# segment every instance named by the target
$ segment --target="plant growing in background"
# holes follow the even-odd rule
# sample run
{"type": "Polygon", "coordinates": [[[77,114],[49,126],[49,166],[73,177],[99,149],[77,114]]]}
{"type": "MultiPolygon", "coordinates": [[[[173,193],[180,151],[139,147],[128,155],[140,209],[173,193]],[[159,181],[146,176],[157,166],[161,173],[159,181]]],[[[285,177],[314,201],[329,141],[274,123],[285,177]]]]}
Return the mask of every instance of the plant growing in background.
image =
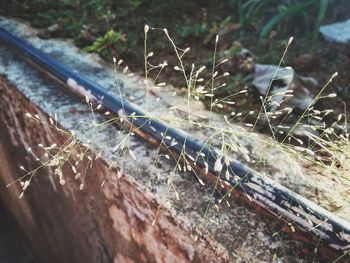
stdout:
{"type": "Polygon", "coordinates": [[[115,32],[114,30],[109,30],[104,36],[98,37],[92,45],[88,47],[84,48],[84,51],[90,52],[94,52],[98,53],[102,56],[104,57],[117,56],[119,52],[117,51],[122,51],[124,47],[123,44],[126,40],[126,37],[124,33],[120,31],[115,32]]]}
{"type": "Polygon", "coordinates": [[[293,0],[289,1],[261,0],[250,0],[246,1],[238,0],[228,0],[229,4],[234,8],[238,9],[241,30],[244,32],[248,26],[258,26],[262,23],[262,28],[260,29],[260,38],[265,38],[274,28],[279,27],[283,29],[287,27],[299,27],[298,29],[306,28],[306,33],[312,32],[310,40],[312,47],[314,47],[319,32],[319,28],[324,20],[328,8],[329,0],[315,0],[305,1],[293,0]],[[294,22],[298,19],[304,22],[300,24],[294,22]]]}
{"type": "MultiPolygon", "coordinates": [[[[279,46],[279,41],[293,35],[308,41],[307,45],[299,45],[303,49],[313,49],[317,40],[319,28],[327,12],[329,4],[334,4],[329,0],[310,0],[306,1],[296,0],[230,0],[217,2],[213,0],[203,1],[196,0],[192,1],[132,0],[125,0],[120,3],[110,0],[38,0],[32,1],[26,0],[20,1],[8,0],[0,10],[0,14],[6,15],[10,14],[31,21],[34,26],[46,28],[56,24],[60,32],[48,33],[46,37],[65,37],[74,38],[79,46],[89,50],[100,49],[107,49],[99,53],[105,58],[109,58],[111,54],[111,48],[99,48],[101,43],[94,43],[95,47],[91,48],[95,39],[99,38],[98,42],[102,41],[109,29],[117,28],[121,32],[127,33],[128,45],[118,46],[116,53],[127,59],[134,69],[142,58],[142,49],[139,44],[142,40],[140,36],[139,24],[148,23],[157,27],[163,27],[170,24],[176,30],[174,40],[181,45],[190,41],[194,49],[196,43],[203,43],[207,46],[204,51],[209,52],[209,45],[217,33],[225,36],[225,44],[220,44],[219,51],[223,48],[227,48],[230,43],[240,38],[239,33],[236,29],[240,26],[241,32],[246,34],[241,37],[246,46],[263,58],[266,53],[265,46],[260,45],[257,50],[255,45],[246,45],[260,39],[262,43],[271,46],[270,51],[278,49],[277,53],[271,52],[266,61],[277,61],[280,53],[279,46]],[[270,36],[274,36],[277,31],[281,33],[278,40],[270,43],[264,43],[270,36]]],[[[167,46],[161,41],[155,43],[157,49],[162,49],[167,46]]],[[[164,53],[170,52],[169,48],[163,50],[164,53]]],[[[201,53],[201,57],[206,58],[201,53]]],[[[138,70],[143,70],[139,66],[138,70]]]]}
{"type": "MultiPolygon", "coordinates": [[[[127,122],[136,118],[158,118],[172,126],[180,122],[188,128],[199,127],[211,131],[205,144],[212,145],[215,138],[220,141],[218,151],[225,161],[229,159],[230,154],[238,152],[243,155],[246,161],[254,168],[260,162],[251,159],[249,150],[241,142],[240,138],[248,138],[273,147],[278,151],[284,152],[291,159],[302,159],[319,166],[332,175],[339,175],[339,180],[348,180],[348,168],[346,164],[349,148],[349,137],[346,126],[346,115],[340,114],[335,122],[328,127],[322,124],[325,118],[331,111],[319,111],[310,106],[293,125],[289,125],[284,122],[285,118],[279,121],[276,127],[272,126],[271,120],[286,112],[290,114],[290,110],[282,107],[274,112],[268,112],[269,107],[273,102],[271,95],[267,93],[265,98],[261,98],[262,102],[260,111],[246,114],[256,118],[255,124],[246,120],[248,116],[243,116],[241,123],[243,128],[239,131],[232,127],[239,113],[233,112],[228,116],[223,116],[224,122],[220,125],[197,119],[191,107],[194,100],[198,100],[198,96],[205,96],[210,98],[210,115],[215,108],[222,108],[226,105],[233,105],[239,96],[248,92],[244,89],[240,90],[228,97],[220,100],[216,97],[218,89],[227,87],[219,80],[230,75],[226,72],[220,72],[220,68],[227,60],[216,60],[216,50],[219,37],[216,37],[214,54],[209,79],[203,74],[206,70],[206,66],[198,66],[193,63],[189,69],[184,64],[185,55],[191,50],[189,48],[183,49],[177,46],[166,29],[156,29],[145,26],[144,51],[145,76],[149,71],[158,71],[157,77],[151,81],[150,87],[146,79],[145,86],[148,107],[148,93],[155,87],[160,88],[166,86],[166,83],[156,81],[163,68],[169,66],[165,61],[160,64],[151,63],[150,59],[154,57],[154,52],[148,52],[147,45],[147,38],[149,30],[157,30],[165,34],[175,54],[176,60],[173,67],[185,80],[187,94],[188,118],[182,119],[160,116],[121,116],[108,120],[104,123],[99,123],[94,119],[89,125],[97,131],[101,130],[114,123],[118,123],[122,126],[127,122]],[[306,127],[305,119],[313,119],[318,123],[311,128],[322,132],[320,136],[315,136],[310,133],[306,133],[311,143],[305,146],[302,141],[293,135],[293,131],[299,127],[306,127]],[[263,120],[267,122],[273,136],[263,140],[257,136],[254,130],[257,123],[263,120]],[[278,132],[284,137],[283,143],[278,142],[275,136],[278,132]],[[322,153],[325,149],[329,157],[323,158],[322,153]]],[[[30,148],[30,152],[40,161],[40,167],[53,167],[61,185],[66,185],[63,170],[64,166],[69,166],[75,175],[76,180],[80,180],[80,190],[84,189],[86,169],[83,178],[78,168],[90,167],[93,161],[101,157],[101,153],[95,150],[92,145],[80,145],[80,141],[73,135],[60,147],[54,144],[47,147],[38,144],[39,149],[45,153],[42,161],[30,148]],[[86,161],[89,165],[83,165],[81,161],[86,161]]],[[[175,162],[174,172],[191,170],[191,162],[202,153],[200,151],[197,156],[192,156],[193,160],[181,152],[180,158],[163,154],[159,152],[156,157],[155,166],[158,158],[162,156],[175,162]]],[[[118,153],[118,157],[123,157],[127,153],[135,160],[135,155],[128,146],[128,138],[134,135],[130,129],[128,134],[117,143],[113,151],[118,153]]],[[[213,197],[208,204],[208,208],[205,212],[204,219],[206,219],[208,209],[213,206],[215,193],[221,195],[220,201],[226,201],[230,192],[223,194],[220,188],[221,181],[218,176],[213,192],[213,197]]],[[[26,174],[19,179],[23,191],[22,196],[36,174],[37,170],[29,171],[23,169],[26,174]]],[[[113,32],[106,39],[102,39],[95,47],[96,51],[114,43],[113,32]]],[[[334,74],[330,80],[321,90],[314,100],[334,98],[336,94],[323,95],[323,92],[337,74],[334,74]]],[[[167,183],[174,191],[177,199],[181,198],[172,183],[173,173],[168,178],[167,183]]],[[[102,105],[95,106],[87,97],[86,102],[94,115],[94,110],[100,110],[102,105]]],[[[278,66],[282,64],[288,48],[292,41],[291,37],[278,66]]],[[[27,117],[40,123],[40,118],[28,112],[27,117]]],[[[51,127],[57,129],[57,120],[50,120],[51,127]]],[[[237,76],[234,81],[246,81],[243,77],[237,76]]],[[[115,68],[123,63],[114,59],[115,68]]],[[[218,162],[216,172],[223,168],[218,162]]],[[[202,180],[196,175],[202,185],[202,180]]],[[[166,133],[163,137],[168,140],[166,133]]],[[[96,136],[99,136],[99,132],[95,132],[96,136]]],[[[127,72],[126,66],[123,73],[127,72]]],[[[286,92],[286,96],[292,95],[286,92]]]]}

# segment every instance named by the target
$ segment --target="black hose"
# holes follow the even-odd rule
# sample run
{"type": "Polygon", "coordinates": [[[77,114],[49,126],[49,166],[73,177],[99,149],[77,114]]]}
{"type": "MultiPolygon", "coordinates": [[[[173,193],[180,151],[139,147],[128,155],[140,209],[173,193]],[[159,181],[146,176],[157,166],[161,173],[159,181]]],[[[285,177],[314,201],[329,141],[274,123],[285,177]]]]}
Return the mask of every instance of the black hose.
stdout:
{"type": "Polygon", "coordinates": [[[144,116],[132,118],[132,124],[146,134],[159,142],[163,141],[165,145],[179,154],[184,153],[196,160],[196,164],[203,168],[207,165],[209,172],[227,182],[237,190],[249,195],[255,203],[281,218],[295,227],[309,234],[338,251],[346,251],[350,249],[350,223],[344,220],[266,177],[262,177],[255,171],[235,160],[231,160],[229,165],[225,165],[223,158],[211,147],[206,144],[200,142],[185,132],[168,126],[160,121],[150,118],[148,114],[136,105],[116,95],[110,95],[99,85],[93,82],[84,76],[74,72],[18,37],[14,36],[4,29],[0,27],[0,40],[28,60],[66,84],[76,92],[83,96],[89,96],[91,100],[101,103],[106,109],[117,114],[123,109],[125,116],[144,116]],[[220,173],[214,170],[215,163],[219,157],[223,167],[220,173]],[[230,174],[228,180],[225,175],[227,170],[230,174]],[[177,141],[177,145],[172,145],[173,140],[177,141]],[[164,138],[169,136],[170,139],[164,138]]]}

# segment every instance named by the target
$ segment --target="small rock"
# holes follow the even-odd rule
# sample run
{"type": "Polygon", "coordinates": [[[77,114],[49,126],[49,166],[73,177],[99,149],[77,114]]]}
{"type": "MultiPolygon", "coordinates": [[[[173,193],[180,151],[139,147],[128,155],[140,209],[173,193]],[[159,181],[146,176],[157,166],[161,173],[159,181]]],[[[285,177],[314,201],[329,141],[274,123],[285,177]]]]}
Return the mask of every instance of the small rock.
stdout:
{"type": "Polygon", "coordinates": [[[304,77],[297,75],[292,67],[279,68],[275,65],[256,64],[255,69],[253,85],[263,97],[265,96],[268,90],[272,78],[274,77],[269,91],[269,95],[271,98],[272,103],[268,107],[268,111],[275,111],[283,102],[283,107],[288,107],[293,109],[297,108],[303,110],[311,106],[313,99],[313,95],[310,91],[312,88],[317,87],[318,83],[316,80],[310,77],[304,77]],[[288,93],[288,97],[284,96],[288,93]]]}
{"type": "Polygon", "coordinates": [[[320,31],[325,38],[330,41],[338,43],[346,44],[350,42],[350,19],[349,19],[345,21],[332,24],[325,25],[320,27],[320,31]]]}
{"type": "Polygon", "coordinates": [[[63,27],[59,24],[54,24],[44,29],[39,30],[38,35],[41,38],[46,39],[58,37],[62,34],[63,30],[63,27]]]}
{"type": "Polygon", "coordinates": [[[304,110],[308,108],[313,105],[313,101],[316,94],[314,94],[309,90],[317,90],[317,88],[319,84],[317,80],[311,77],[306,77],[295,74],[293,81],[290,87],[290,89],[294,92],[290,93],[294,96],[286,99],[284,104],[282,105],[285,107],[297,108],[301,110],[304,110]]]}
{"type": "Polygon", "coordinates": [[[245,72],[250,72],[253,68],[256,61],[256,56],[249,50],[245,48],[243,48],[236,54],[236,58],[239,66],[238,67],[239,69],[244,71],[245,72]]]}
{"type": "MultiPolygon", "coordinates": [[[[255,68],[253,84],[254,86],[262,96],[265,96],[268,91],[270,96],[277,93],[284,93],[289,90],[293,80],[295,73],[293,69],[289,67],[283,68],[279,68],[274,65],[260,64],[256,64],[255,68]],[[271,83],[272,78],[275,80],[271,83]],[[270,83],[271,86],[269,90],[270,83]]],[[[272,99],[275,103],[269,107],[269,111],[274,111],[282,101],[284,96],[277,95],[272,97],[272,99]]]]}
{"type": "Polygon", "coordinates": [[[257,61],[257,57],[249,50],[243,47],[242,43],[235,41],[232,45],[230,49],[225,51],[223,56],[229,58],[229,62],[222,65],[222,69],[231,72],[237,72],[237,71],[241,72],[250,73],[254,69],[254,65],[257,61]]]}
{"type": "Polygon", "coordinates": [[[54,24],[52,25],[48,27],[47,26],[47,31],[51,33],[61,30],[62,30],[62,27],[58,24],[54,24]]]}

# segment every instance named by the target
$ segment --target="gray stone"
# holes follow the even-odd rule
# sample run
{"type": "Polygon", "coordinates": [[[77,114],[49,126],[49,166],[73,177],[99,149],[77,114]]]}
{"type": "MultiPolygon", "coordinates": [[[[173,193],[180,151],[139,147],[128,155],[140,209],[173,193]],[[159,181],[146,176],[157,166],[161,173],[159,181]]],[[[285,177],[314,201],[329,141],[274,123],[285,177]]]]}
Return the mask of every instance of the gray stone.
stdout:
{"type": "MultiPolygon", "coordinates": [[[[0,184],[12,183],[19,173],[17,165],[22,163],[26,167],[35,166],[24,149],[40,144],[49,145],[54,141],[60,146],[68,139],[57,130],[48,128],[48,117],[57,115],[61,129],[74,132],[80,142],[87,142],[103,156],[96,160],[87,177],[87,183],[83,191],[79,191],[79,185],[71,169],[65,173],[66,183],[62,188],[53,172],[49,170],[42,176],[37,176],[22,199],[18,201],[21,187],[17,184],[0,193],[11,209],[35,247],[35,251],[46,251],[43,262],[57,262],[57,257],[62,262],[119,262],[130,260],[137,262],[153,261],[165,259],[176,262],[273,262],[276,245],[278,249],[278,259],[282,262],[310,262],[314,256],[302,254],[303,243],[292,240],[289,236],[283,236],[283,241],[272,235],[280,226],[275,221],[262,217],[233,198],[229,200],[230,208],[225,202],[217,204],[217,210],[210,209],[204,219],[204,212],[212,195],[212,184],[201,185],[191,174],[174,171],[174,164],[160,159],[159,175],[153,164],[158,155],[158,149],[134,136],[130,136],[129,146],[133,151],[137,161],[131,158],[119,158],[112,148],[129,134],[111,124],[101,131],[92,128],[87,123],[91,122],[92,116],[87,105],[67,92],[59,85],[44,77],[17,57],[13,52],[0,46],[0,74],[6,76],[0,78],[1,105],[4,111],[0,111],[0,142],[0,153],[17,153],[16,164],[9,154],[1,159],[4,163],[0,167],[0,184]],[[36,113],[44,122],[43,126],[24,118],[24,112],[36,113]],[[179,200],[167,181],[168,174],[173,174],[173,184],[179,194],[179,200]],[[120,168],[119,172],[108,169],[113,162],[120,168]],[[195,242],[198,228],[202,233],[195,242]],[[101,186],[108,174],[107,183],[101,186]],[[157,222],[152,226],[155,217],[157,222]]],[[[113,94],[118,94],[117,81],[120,85],[121,93],[126,97],[132,96],[136,98],[135,102],[144,107],[143,98],[145,94],[144,79],[139,76],[128,77],[118,73],[116,82],[112,69],[94,57],[83,54],[69,42],[58,40],[42,40],[36,37],[36,32],[23,24],[5,19],[0,24],[28,41],[35,46],[100,84],[113,94]]],[[[313,193],[314,180],[309,184],[304,178],[304,171],[293,174],[288,170],[296,171],[295,165],[279,170],[283,161],[288,159],[259,144],[260,139],[245,141],[237,137],[240,146],[252,150],[251,158],[262,159],[261,155],[272,156],[270,171],[265,164],[261,169],[278,181],[287,180],[285,174],[291,177],[285,185],[298,184],[298,188],[306,187],[307,192],[313,193]]],[[[168,87],[152,89],[151,101],[161,98],[158,104],[150,108],[153,116],[165,119],[181,120],[178,112],[182,112],[180,96],[172,96],[175,90],[168,87]],[[180,109],[171,111],[176,106],[180,109]]],[[[200,139],[207,138],[204,128],[176,124],[200,139]]],[[[204,108],[197,104],[192,114],[208,116],[204,108]]],[[[212,120],[219,127],[226,127],[222,116],[216,115],[212,120]]],[[[96,115],[96,123],[107,121],[103,115],[96,115]]],[[[242,126],[236,133],[244,133],[242,126]]],[[[327,183],[331,181],[326,178],[320,182],[327,183]]]]}
{"type": "Polygon", "coordinates": [[[289,107],[293,109],[297,108],[303,110],[311,106],[313,101],[313,95],[310,91],[310,88],[319,85],[315,79],[308,77],[304,77],[297,75],[292,67],[279,67],[275,65],[257,64],[256,63],[255,68],[253,85],[262,96],[269,95],[271,100],[268,105],[266,105],[269,111],[274,111],[281,107],[282,102],[284,107],[289,107]],[[286,98],[287,94],[294,96],[286,98]]]}
{"type": "Polygon", "coordinates": [[[347,20],[342,22],[340,22],[321,26],[320,31],[324,37],[328,40],[333,42],[345,44],[349,43],[350,39],[350,19],[347,20]]]}

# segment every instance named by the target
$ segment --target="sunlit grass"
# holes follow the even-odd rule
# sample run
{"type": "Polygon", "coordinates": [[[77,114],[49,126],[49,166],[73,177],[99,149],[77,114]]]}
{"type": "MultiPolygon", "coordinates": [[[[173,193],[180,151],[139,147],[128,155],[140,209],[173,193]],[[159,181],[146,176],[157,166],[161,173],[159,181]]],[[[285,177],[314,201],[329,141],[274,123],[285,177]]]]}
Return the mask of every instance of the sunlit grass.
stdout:
{"type": "MultiPolygon", "coordinates": [[[[293,113],[293,109],[284,107],[282,102],[274,111],[270,111],[273,100],[270,91],[276,72],[271,80],[265,96],[261,98],[261,105],[258,112],[251,111],[242,117],[243,113],[234,111],[220,115],[216,112],[226,106],[230,109],[237,99],[249,92],[246,88],[222,98],[216,98],[215,91],[225,84],[224,79],[230,74],[220,71],[220,66],[227,62],[226,58],[217,62],[217,45],[219,37],[215,41],[212,65],[208,70],[205,66],[197,66],[193,61],[187,69],[184,62],[190,49],[177,47],[166,28],[152,28],[146,25],[144,29],[144,40],[145,94],[147,115],[124,115],[122,110],[117,117],[113,116],[101,123],[97,121],[96,114],[110,116],[110,112],[102,110],[104,105],[96,104],[87,96],[85,100],[91,112],[91,122],[84,122],[83,125],[89,125],[94,135],[91,140],[97,139],[104,129],[116,124],[122,129],[126,131],[120,139],[104,142],[101,146],[107,147],[113,142],[115,146],[111,149],[115,154],[117,159],[110,164],[110,170],[118,168],[118,160],[125,158],[133,158],[137,164],[137,157],[129,145],[130,138],[138,133],[138,127],[133,127],[133,119],[142,118],[161,121],[171,126],[179,127],[187,131],[198,129],[206,132],[205,144],[213,147],[220,156],[215,164],[215,171],[220,173],[223,168],[222,161],[227,165],[233,156],[238,156],[253,169],[261,169],[259,165],[267,160],[252,158],[253,152],[245,145],[246,139],[251,144],[261,144],[278,152],[291,162],[290,168],[296,163],[304,162],[315,167],[328,178],[344,184],[350,180],[349,172],[350,148],[346,112],[337,116],[336,121],[330,124],[326,124],[325,117],[333,113],[331,109],[320,111],[313,107],[320,100],[331,100],[336,94],[326,94],[326,90],[338,73],[333,74],[321,89],[307,109],[291,123],[286,122],[287,118],[293,113]],[[172,67],[186,83],[186,100],[182,99],[187,106],[186,118],[176,117],[171,111],[160,113],[156,109],[161,102],[157,99],[151,104],[154,89],[165,89],[169,83],[159,82],[159,77],[166,67],[172,67]],[[151,64],[150,59],[156,57],[156,52],[148,52],[147,35],[153,31],[162,32],[172,47],[177,61],[175,65],[169,65],[165,60],[158,64],[151,64]],[[192,103],[209,98],[208,116],[198,119],[192,103]],[[272,136],[260,135],[255,130],[259,123],[267,123],[272,136]],[[293,133],[298,128],[309,128],[303,133],[308,139],[307,144],[293,133]],[[243,119],[238,127],[235,119],[238,115],[243,119]],[[156,78],[150,79],[149,74],[155,71],[156,78]]],[[[91,143],[81,142],[74,133],[65,131],[59,128],[57,115],[54,119],[49,119],[50,127],[64,134],[68,140],[60,146],[53,143],[48,146],[40,145],[27,149],[39,165],[31,171],[21,167],[25,173],[13,183],[19,182],[22,188],[21,199],[40,169],[47,168],[52,169],[62,187],[66,184],[65,167],[70,169],[79,185],[79,190],[84,190],[85,181],[88,171],[103,154],[91,143]]],[[[152,163],[152,172],[160,174],[158,165],[164,159],[171,160],[174,166],[172,172],[166,177],[166,185],[174,194],[176,199],[180,199],[174,179],[177,174],[190,171],[201,185],[206,185],[203,175],[193,169],[197,160],[203,153],[198,151],[197,156],[189,156],[183,147],[181,151],[175,154],[163,140],[170,139],[166,133],[158,144],[157,154],[152,163]]],[[[202,220],[198,225],[197,230],[200,234],[204,225],[209,222],[208,211],[216,204],[214,199],[215,193],[221,196],[217,202],[225,202],[229,208],[228,197],[244,178],[237,178],[237,185],[228,185],[227,181],[217,177],[213,186],[212,197],[209,201],[202,220]]],[[[122,60],[113,59],[114,70],[119,96],[124,100],[118,77],[119,68],[124,67],[120,71],[126,75],[130,76],[129,70],[122,60]]],[[[292,38],[287,41],[285,50],[278,65],[278,71],[284,63],[284,59],[292,42],[292,38]]],[[[38,116],[26,113],[28,121],[43,122],[38,116]]],[[[292,91],[287,91],[281,96],[292,97],[292,91]]],[[[208,173],[208,164],[205,163],[203,171],[204,175],[208,173]]],[[[103,187],[108,180],[108,174],[100,186],[103,187]]],[[[332,189],[327,189],[327,193],[332,194],[332,189]]],[[[159,205],[157,215],[162,211],[159,205]]],[[[172,144],[178,144],[174,138],[172,144]]],[[[286,222],[293,228],[292,222],[286,222]]],[[[307,196],[308,193],[300,193],[307,196]]],[[[152,223],[156,223],[156,217],[152,223]]],[[[269,174],[268,169],[265,174],[269,174]]],[[[292,180],[287,181],[292,184],[292,180]]]]}

